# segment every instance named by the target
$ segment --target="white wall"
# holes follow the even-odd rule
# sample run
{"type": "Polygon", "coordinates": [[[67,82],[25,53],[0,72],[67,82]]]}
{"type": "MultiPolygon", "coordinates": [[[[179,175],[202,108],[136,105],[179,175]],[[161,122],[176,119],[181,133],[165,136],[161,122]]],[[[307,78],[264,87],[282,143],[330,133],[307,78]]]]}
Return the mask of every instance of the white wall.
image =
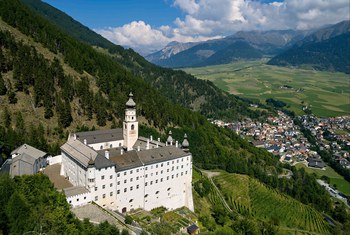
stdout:
{"type": "Polygon", "coordinates": [[[74,208],[75,207],[85,205],[90,202],[91,202],[91,196],[90,191],[89,193],[85,193],[77,195],[72,196],[70,197],[66,197],[67,202],[74,208]]]}
{"type": "Polygon", "coordinates": [[[75,186],[82,186],[86,187],[86,170],[81,165],[74,161],[64,152],[62,152],[62,166],[64,170],[64,177],[69,177],[69,181],[75,186]]]}
{"type": "Polygon", "coordinates": [[[98,204],[103,207],[106,207],[114,210],[116,207],[116,179],[115,167],[113,166],[114,167],[109,167],[95,170],[95,188],[91,189],[92,200],[98,204]]]}
{"type": "Polygon", "coordinates": [[[107,142],[101,143],[89,144],[87,145],[91,147],[95,150],[97,150],[108,149],[115,148],[123,146],[123,140],[118,140],[114,141],[107,142]]]}
{"type": "Polygon", "coordinates": [[[152,164],[130,170],[122,171],[117,173],[117,210],[122,213],[124,208],[129,212],[131,209],[142,208],[146,210],[150,210],[157,207],[163,206],[171,210],[184,206],[186,206],[193,211],[192,186],[192,164],[191,155],[190,155],[173,160],[152,164]]]}
{"type": "Polygon", "coordinates": [[[52,157],[53,156],[47,157],[48,164],[51,165],[59,163],[62,163],[62,155],[59,155],[52,157]]]}
{"type": "Polygon", "coordinates": [[[126,208],[127,211],[130,211],[131,209],[144,208],[144,167],[139,167],[128,170],[121,171],[117,173],[116,183],[117,187],[116,186],[117,192],[117,209],[119,212],[123,212],[123,208],[126,208]]]}

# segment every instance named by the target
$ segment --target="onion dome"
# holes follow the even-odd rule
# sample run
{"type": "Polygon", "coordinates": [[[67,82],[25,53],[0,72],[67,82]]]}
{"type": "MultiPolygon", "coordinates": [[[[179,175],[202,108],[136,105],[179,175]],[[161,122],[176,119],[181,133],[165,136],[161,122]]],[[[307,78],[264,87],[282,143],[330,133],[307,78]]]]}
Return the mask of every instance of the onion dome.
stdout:
{"type": "Polygon", "coordinates": [[[167,139],[167,143],[170,144],[173,142],[172,133],[173,132],[169,131],[169,135],[167,139]]]}
{"type": "Polygon", "coordinates": [[[129,97],[129,99],[126,103],[127,108],[133,108],[137,105],[136,104],[133,99],[133,95],[132,92],[130,92],[129,97]]]}
{"type": "Polygon", "coordinates": [[[183,149],[185,149],[189,148],[189,143],[187,139],[187,134],[185,134],[184,137],[184,139],[181,146],[182,146],[183,149]]]}

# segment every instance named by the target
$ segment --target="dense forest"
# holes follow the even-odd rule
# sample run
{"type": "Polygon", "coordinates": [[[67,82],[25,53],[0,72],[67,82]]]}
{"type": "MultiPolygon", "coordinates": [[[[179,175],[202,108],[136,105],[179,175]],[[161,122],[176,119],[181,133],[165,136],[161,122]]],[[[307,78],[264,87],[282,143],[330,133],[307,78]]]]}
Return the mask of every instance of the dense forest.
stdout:
{"type": "MultiPolygon", "coordinates": [[[[175,139],[180,140],[186,132],[189,137],[190,147],[196,167],[207,169],[221,169],[234,173],[246,174],[256,178],[273,188],[289,195],[300,201],[337,218],[337,214],[326,191],[316,182],[315,177],[307,174],[303,171],[281,164],[278,159],[263,149],[258,149],[229,130],[216,127],[209,123],[206,117],[189,109],[200,96],[213,97],[201,104],[199,110],[210,117],[214,114],[223,116],[233,113],[234,117],[257,117],[262,114],[249,111],[246,102],[221,92],[210,83],[197,80],[181,71],[175,72],[169,69],[162,69],[145,62],[141,64],[144,60],[133,60],[139,55],[129,50],[124,53],[124,60],[113,54],[101,53],[85,43],[81,42],[66,34],[43,18],[33,13],[18,0],[1,0],[0,5],[1,19],[12,27],[17,29],[23,34],[28,36],[55,55],[52,59],[45,56],[35,45],[13,36],[11,31],[0,31],[0,96],[1,100],[0,145],[0,153],[4,159],[8,157],[11,150],[25,142],[52,154],[58,153],[60,144],[67,138],[68,132],[82,128],[95,128],[77,126],[74,121],[78,116],[84,120],[95,120],[99,128],[106,126],[119,127],[124,113],[124,107],[129,91],[133,91],[137,105],[137,111],[142,120],[141,133],[157,135],[164,139],[167,132],[171,129],[175,139]],[[37,116],[40,121],[28,122],[27,117],[13,110],[20,108],[20,100],[23,96],[33,101],[33,109],[43,110],[42,116],[37,116]],[[279,178],[284,168],[290,168],[294,174],[291,179],[279,178]],[[68,73],[67,66],[74,69],[75,73],[68,73]],[[181,87],[189,88],[183,90],[177,89],[181,87]],[[54,126],[48,125],[49,120],[54,126]]],[[[345,230],[350,225],[347,217],[342,221],[345,230]]]]}
{"type": "Polygon", "coordinates": [[[91,234],[112,235],[117,235],[119,234],[126,235],[130,233],[126,230],[120,231],[114,226],[110,225],[107,221],[96,226],[87,220],[81,221],[76,218],[70,210],[64,194],[59,192],[55,189],[47,176],[40,174],[29,176],[16,177],[13,179],[4,174],[0,174],[0,201],[1,205],[0,210],[0,234],[22,234],[30,232],[41,234],[81,234],[87,235],[91,234]]]}

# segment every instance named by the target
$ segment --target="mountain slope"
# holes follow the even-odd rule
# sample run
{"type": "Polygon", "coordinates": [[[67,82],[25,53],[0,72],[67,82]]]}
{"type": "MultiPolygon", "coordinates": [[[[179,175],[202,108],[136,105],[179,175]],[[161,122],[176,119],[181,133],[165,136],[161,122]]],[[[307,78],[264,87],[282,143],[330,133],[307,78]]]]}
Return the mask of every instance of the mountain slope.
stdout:
{"type": "Polygon", "coordinates": [[[160,61],[169,58],[174,55],[180,53],[180,52],[188,49],[200,43],[194,43],[190,42],[190,43],[171,42],[165,47],[161,50],[146,56],[145,58],[149,61],[153,62],[153,63],[157,64],[157,61],[160,61]]]}
{"type": "MultiPolygon", "coordinates": [[[[183,50],[171,56],[164,56],[162,50],[147,57],[150,61],[159,65],[167,67],[188,67],[195,66],[199,64],[211,65],[214,60],[206,61],[212,55],[235,43],[244,41],[256,49],[267,55],[274,55],[282,51],[302,38],[310,32],[306,31],[281,30],[273,30],[269,31],[240,31],[233,35],[221,39],[211,40],[194,44],[185,44],[188,48],[187,50],[183,50]]],[[[221,58],[225,61],[230,61],[232,56],[228,54],[228,59],[221,58]]],[[[171,50],[171,45],[167,46],[167,50],[171,50]]]]}
{"type": "Polygon", "coordinates": [[[332,26],[321,29],[297,43],[290,49],[276,56],[267,63],[271,65],[288,66],[298,66],[311,67],[318,70],[338,71],[341,72],[350,73],[350,21],[344,21],[332,26]]]}
{"type": "Polygon", "coordinates": [[[235,119],[242,118],[246,116],[255,117],[261,116],[261,112],[251,111],[248,104],[245,100],[222,91],[216,87],[210,82],[197,79],[191,75],[185,73],[181,71],[175,71],[159,67],[150,63],[141,56],[130,49],[126,50],[119,46],[114,46],[106,45],[106,39],[101,39],[101,36],[83,26],[64,13],[38,0],[24,0],[25,4],[30,4],[33,9],[37,12],[55,24],[63,31],[69,34],[73,31],[75,32],[71,36],[91,45],[99,45],[108,50],[106,54],[111,56],[116,62],[134,75],[143,78],[149,84],[160,92],[164,96],[176,103],[195,111],[198,111],[208,117],[226,119],[235,119]],[[49,12],[60,17],[48,16],[45,12],[49,12]],[[88,36],[81,35],[81,33],[88,36]]]}
{"type": "Polygon", "coordinates": [[[244,60],[259,59],[263,56],[261,52],[253,47],[248,43],[244,41],[238,41],[233,43],[227,47],[223,49],[218,51],[214,54],[201,63],[196,65],[197,66],[217,65],[222,64],[226,64],[231,63],[238,60],[244,60]]]}
{"type": "Polygon", "coordinates": [[[74,37],[80,39],[78,40],[84,41],[97,46],[105,48],[112,48],[116,46],[112,43],[98,34],[94,32],[87,27],[82,24],[66,14],[54,8],[48,4],[42,1],[34,0],[20,0],[24,3],[32,10],[37,13],[43,16],[49,20],[56,23],[60,28],[64,28],[67,32],[69,34],[74,37]]]}

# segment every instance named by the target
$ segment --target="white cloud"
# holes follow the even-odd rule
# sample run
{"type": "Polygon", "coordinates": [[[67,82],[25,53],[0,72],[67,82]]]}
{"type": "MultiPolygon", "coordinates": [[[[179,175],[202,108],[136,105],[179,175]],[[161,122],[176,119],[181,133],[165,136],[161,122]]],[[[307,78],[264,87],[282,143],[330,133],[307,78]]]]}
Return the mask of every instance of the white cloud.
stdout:
{"type": "Polygon", "coordinates": [[[172,41],[185,42],[194,42],[207,40],[212,39],[218,38],[221,36],[212,36],[190,35],[181,34],[177,28],[174,29],[168,26],[162,26],[157,29],[153,28],[148,24],[142,21],[134,21],[121,27],[100,29],[95,29],[95,31],[111,41],[119,45],[132,48],[143,55],[146,55],[159,50],[165,46],[172,41]]]}
{"type": "Polygon", "coordinates": [[[175,41],[186,42],[203,40],[220,37],[232,34],[240,30],[258,30],[281,29],[309,29],[319,27],[323,25],[335,23],[349,18],[349,4],[348,0],[287,0],[280,2],[263,3],[255,0],[174,0],[172,6],[181,9],[186,15],[182,18],[178,18],[174,19],[174,26],[165,25],[158,28],[154,28],[142,21],[132,22],[121,27],[96,30],[99,33],[114,42],[118,44],[131,47],[144,54],[160,49],[171,41],[175,41]]]}

